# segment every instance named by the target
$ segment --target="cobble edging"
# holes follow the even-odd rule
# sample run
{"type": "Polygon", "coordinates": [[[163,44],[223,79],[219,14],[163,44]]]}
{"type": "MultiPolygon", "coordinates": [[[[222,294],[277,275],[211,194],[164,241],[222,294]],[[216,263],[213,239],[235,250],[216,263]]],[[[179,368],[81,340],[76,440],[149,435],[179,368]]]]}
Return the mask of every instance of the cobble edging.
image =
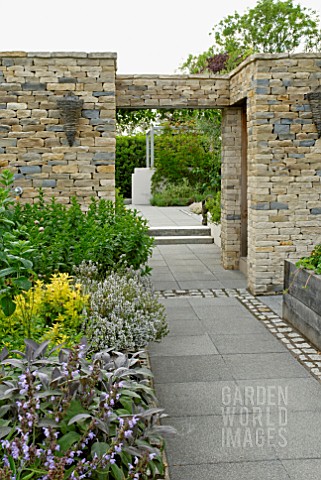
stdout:
{"type": "Polygon", "coordinates": [[[272,335],[285,345],[285,346],[294,357],[300,363],[316,378],[321,382],[321,353],[316,349],[314,345],[289,323],[283,319],[256,297],[251,294],[245,289],[229,289],[214,289],[166,290],[158,292],[161,298],[165,299],[176,298],[211,298],[234,297],[259,321],[270,331],[272,335]]]}
{"type": "Polygon", "coordinates": [[[256,297],[248,293],[236,297],[255,317],[258,320],[280,341],[284,344],[293,356],[316,378],[321,382],[321,352],[318,351],[314,345],[289,323],[280,317],[256,297]]]}

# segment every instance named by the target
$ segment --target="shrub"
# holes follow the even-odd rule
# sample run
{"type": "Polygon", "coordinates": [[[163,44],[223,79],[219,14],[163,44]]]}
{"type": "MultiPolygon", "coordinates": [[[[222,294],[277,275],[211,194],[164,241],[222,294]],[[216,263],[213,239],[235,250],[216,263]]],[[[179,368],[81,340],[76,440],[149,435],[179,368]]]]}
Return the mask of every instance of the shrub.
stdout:
{"type": "Polygon", "coordinates": [[[89,478],[96,480],[135,478],[154,479],[163,469],[160,448],[162,444],[161,433],[172,429],[159,426],[158,422],[162,415],[162,410],[149,407],[154,401],[154,394],[149,385],[151,374],[140,362],[139,353],[130,357],[103,351],[91,361],[85,360],[85,346],[81,345],[70,350],[62,349],[57,357],[53,351],[46,355],[47,341],[40,345],[26,339],[27,350],[21,359],[10,359],[6,350],[1,351],[2,371],[0,377],[0,408],[1,412],[0,429],[2,462],[0,468],[1,480],[28,480],[32,478],[43,480],[59,480],[89,478]]]}
{"type": "Polygon", "coordinates": [[[182,183],[178,184],[168,183],[161,190],[154,193],[151,200],[151,204],[155,206],[173,206],[188,205],[196,201],[200,201],[204,198],[204,194],[200,193],[200,192],[197,186],[191,186],[186,178],[182,178],[182,183]]]}
{"type": "Polygon", "coordinates": [[[155,138],[155,172],[152,178],[152,189],[153,193],[159,192],[168,184],[180,185],[183,177],[187,180],[188,184],[197,189],[199,193],[203,193],[209,189],[211,190],[220,188],[220,163],[219,154],[209,141],[208,137],[197,130],[193,122],[182,124],[177,128],[171,128],[169,125],[165,126],[163,133],[155,138]]]}
{"type": "Polygon", "coordinates": [[[186,178],[191,185],[195,184],[195,178],[192,173],[192,168],[202,162],[205,154],[204,150],[199,140],[199,134],[182,130],[176,131],[167,126],[164,130],[163,134],[157,137],[155,141],[155,172],[152,179],[153,192],[157,191],[157,189],[165,183],[179,184],[182,178],[186,178]]]}
{"type": "Polygon", "coordinates": [[[211,221],[214,223],[219,223],[221,219],[221,193],[219,190],[214,196],[210,197],[206,200],[206,206],[211,217],[211,221]]]}
{"type": "Polygon", "coordinates": [[[131,269],[127,269],[121,272],[112,272],[102,281],[97,280],[97,268],[94,264],[83,265],[78,270],[79,281],[83,284],[85,292],[90,295],[90,306],[88,318],[86,324],[85,333],[88,340],[90,352],[95,352],[107,348],[112,348],[118,350],[128,350],[142,347],[151,341],[159,340],[168,332],[164,306],[159,303],[158,298],[153,291],[149,279],[143,278],[131,269]]]}
{"type": "Polygon", "coordinates": [[[41,280],[36,281],[34,286],[28,292],[24,292],[18,295],[14,299],[17,307],[14,313],[10,316],[6,317],[0,313],[0,340],[5,347],[19,349],[23,348],[25,336],[34,340],[50,340],[51,344],[56,345],[63,342],[67,345],[72,345],[78,342],[83,335],[81,330],[84,317],[83,312],[89,298],[82,294],[80,285],[73,285],[72,278],[67,274],[62,273],[54,275],[48,284],[44,284],[41,280]]]}
{"type": "Polygon", "coordinates": [[[92,199],[88,212],[82,212],[79,204],[74,198],[69,209],[53,200],[49,203],[45,203],[41,192],[39,198],[35,204],[17,205],[14,218],[16,223],[24,225],[28,232],[29,239],[35,251],[32,256],[34,271],[48,279],[55,271],[71,273],[74,265],[78,265],[83,261],[95,261],[99,263],[102,275],[111,270],[122,267],[125,256],[127,264],[137,269],[145,265],[151,252],[153,240],[148,234],[147,222],[135,211],[125,208],[122,199],[118,198],[115,204],[110,201],[92,199]]]}
{"type": "Polygon", "coordinates": [[[120,194],[127,198],[131,198],[132,175],[135,168],[146,166],[146,136],[141,134],[140,135],[130,136],[118,136],[116,140],[116,149],[115,176],[116,186],[119,190],[120,194]]]}

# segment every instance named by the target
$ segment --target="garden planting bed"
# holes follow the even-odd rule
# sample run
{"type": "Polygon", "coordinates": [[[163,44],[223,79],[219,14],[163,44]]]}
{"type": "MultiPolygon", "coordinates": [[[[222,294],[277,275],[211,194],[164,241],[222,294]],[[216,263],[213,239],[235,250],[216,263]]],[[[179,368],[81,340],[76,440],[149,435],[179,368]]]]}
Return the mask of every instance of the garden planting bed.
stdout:
{"type": "Polygon", "coordinates": [[[20,204],[13,196],[13,174],[5,169],[0,176],[0,480],[59,480],[89,478],[96,480],[155,479],[164,477],[163,435],[174,430],[160,423],[164,410],[155,407],[156,399],[152,384],[152,374],[147,365],[145,347],[149,342],[159,340],[168,333],[164,306],[159,301],[148,276],[148,259],[152,252],[153,241],[148,234],[148,223],[133,210],[126,209],[120,197],[114,202],[92,198],[86,213],[75,198],[68,207],[53,200],[47,202],[41,191],[33,204],[20,204]]]}
{"type": "Polygon", "coordinates": [[[317,348],[321,350],[321,275],[317,275],[313,272],[308,270],[297,268],[295,264],[287,260],[285,262],[284,285],[285,292],[283,296],[283,318],[288,321],[314,344],[317,348]]]}

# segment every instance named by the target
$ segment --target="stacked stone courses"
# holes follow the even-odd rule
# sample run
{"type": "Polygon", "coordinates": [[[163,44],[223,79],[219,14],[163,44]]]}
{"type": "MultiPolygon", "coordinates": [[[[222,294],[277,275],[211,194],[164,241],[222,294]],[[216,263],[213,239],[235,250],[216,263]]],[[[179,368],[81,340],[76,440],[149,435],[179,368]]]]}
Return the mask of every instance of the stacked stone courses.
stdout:
{"type": "Polygon", "coordinates": [[[222,258],[223,266],[227,269],[238,269],[239,265],[241,244],[241,186],[240,182],[241,174],[241,163],[240,159],[242,154],[241,108],[229,108],[223,110],[222,133],[222,167],[221,172],[222,180],[221,209],[221,222],[222,258]]]}
{"type": "Polygon", "coordinates": [[[22,201],[32,201],[38,194],[38,189],[42,188],[45,198],[57,197],[60,202],[68,204],[75,195],[84,207],[88,204],[91,196],[109,199],[114,199],[115,129],[115,83],[116,55],[112,53],[41,53],[5,52],[0,54],[0,166],[9,168],[15,172],[15,183],[23,189],[22,201]],[[69,93],[83,99],[83,108],[74,144],[71,148],[67,142],[57,101],[69,93]]]}
{"type": "Polygon", "coordinates": [[[132,108],[205,108],[224,107],[230,105],[229,85],[229,81],[228,77],[220,76],[213,77],[205,75],[118,75],[116,81],[117,103],[117,107],[132,108]]]}
{"type": "Polygon", "coordinates": [[[304,54],[284,55],[256,55],[231,76],[231,101],[239,100],[240,84],[247,84],[248,182],[248,231],[249,247],[248,258],[249,286],[254,293],[265,293],[283,291],[283,263],[285,258],[297,259],[308,254],[321,239],[321,141],[318,136],[306,94],[321,85],[321,56],[314,54],[304,54]]]}
{"type": "Polygon", "coordinates": [[[222,257],[224,268],[239,269],[242,246],[242,217],[244,197],[247,203],[248,285],[253,294],[280,292],[283,287],[283,263],[286,258],[294,260],[308,254],[321,239],[321,145],[306,95],[321,86],[321,54],[259,54],[250,57],[227,76],[197,75],[116,75],[116,53],[43,53],[5,52],[0,55],[0,168],[10,168],[15,174],[15,185],[23,188],[22,201],[33,201],[41,187],[46,198],[56,197],[59,201],[68,204],[75,195],[85,209],[92,197],[113,199],[115,192],[114,172],[115,168],[115,128],[116,108],[223,108],[222,141],[222,257]],[[84,101],[74,145],[70,147],[67,142],[57,101],[70,92],[84,101]],[[247,171],[242,170],[241,165],[245,150],[247,151],[247,171]],[[247,176],[247,192],[242,191],[243,175],[247,176]]]}

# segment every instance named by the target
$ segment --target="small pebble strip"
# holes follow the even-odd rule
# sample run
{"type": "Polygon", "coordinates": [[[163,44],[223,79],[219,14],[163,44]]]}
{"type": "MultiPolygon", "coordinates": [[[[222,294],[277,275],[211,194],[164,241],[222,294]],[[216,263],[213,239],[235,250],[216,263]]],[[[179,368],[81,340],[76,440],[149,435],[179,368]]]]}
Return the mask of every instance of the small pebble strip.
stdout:
{"type": "Polygon", "coordinates": [[[191,290],[184,289],[179,290],[164,290],[158,291],[159,295],[163,298],[192,297],[201,297],[205,298],[222,297],[238,297],[244,295],[248,293],[246,289],[189,289],[191,290]]]}
{"type": "Polygon", "coordinates": [[[310,342],[288,323],[280,317],[256,297],[252,295],[245,289],[193,289],[191,290],[168,290],[158,292],[162,298],[193,297],[234,297],[239,301],[277,338],[283,343],[297,360],[309,370],[311,374],[321,381],[321,352],[317,350],[310,342]]]}

